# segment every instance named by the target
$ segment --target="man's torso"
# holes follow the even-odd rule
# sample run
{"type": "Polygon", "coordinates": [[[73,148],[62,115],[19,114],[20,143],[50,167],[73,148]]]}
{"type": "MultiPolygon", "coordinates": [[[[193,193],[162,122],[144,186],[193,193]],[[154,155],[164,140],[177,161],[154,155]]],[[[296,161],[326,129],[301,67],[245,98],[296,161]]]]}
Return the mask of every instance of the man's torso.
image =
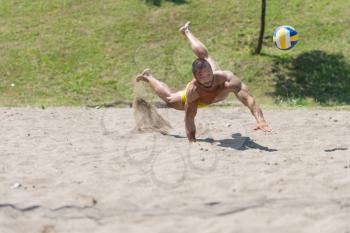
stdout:
{"type": "Polygon", "coordinates": [[[230,92],[232,92],[232,89],[230,89],[225,86],[225,82],[229,80],[228,79],[225,75],[219,75],[214,73],[214,82],[213,87],[210,88],[206,88],[200,85],[196,80],[192,80],[189,85],[194,85],[198,94],[199,103],[200,102],[207,104],[210,104],[218,102],[223,100],[227,98],[230,92]]]}

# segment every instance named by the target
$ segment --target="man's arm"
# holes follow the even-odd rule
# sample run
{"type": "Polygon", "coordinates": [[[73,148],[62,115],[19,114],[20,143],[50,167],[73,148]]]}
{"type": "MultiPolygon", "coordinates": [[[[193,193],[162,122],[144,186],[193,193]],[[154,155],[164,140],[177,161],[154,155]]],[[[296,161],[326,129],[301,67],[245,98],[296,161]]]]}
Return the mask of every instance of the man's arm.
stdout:
{"type": "Polygon", "coordinates": [[[227,77],[227,81],[225,83],[225,87],[231,89],[232,89],[236,96],[244,105],[248,107],[257,122],[257,127],[254,129],[257,130],[259,129],[269,133],[271,130],[268,126],[268,125],[264,117],[261,109],[256,102],[254,98],[250,94],[248,89],[245,84],[240,81],[237,77],[232,74],[232,72],[226,71],[221,72],[227,77]]]}
{"type": "Polygon", "coordinates": [[[196,130],[194,119],[197,113],[197,104],[199,96],[194,85],[191,83],[188,87],[186,94],[187,96],[184,108],[185,112],[185,124],[186,134],[189,141],[190,142],[195,142],[196,140],[195,136],[196,130]]]}
{"type": "Polygon", "coordinates": [[[197,103],[195,102],[188,103],[186,100],[185,107],[185,124],[186,134],[189,141],[190,142],[196,142],[195,134],[196,132],[196,128],[194,120],[195,117],[197,112],[197,103]]]}

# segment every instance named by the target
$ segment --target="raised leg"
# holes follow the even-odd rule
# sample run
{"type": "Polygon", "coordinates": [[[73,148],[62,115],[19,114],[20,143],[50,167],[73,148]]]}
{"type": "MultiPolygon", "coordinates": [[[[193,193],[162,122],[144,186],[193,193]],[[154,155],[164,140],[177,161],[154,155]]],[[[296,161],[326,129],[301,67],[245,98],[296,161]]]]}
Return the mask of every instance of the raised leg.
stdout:
{"type": "Polygon", "coordinates": [[[150,70],[149,69],[145,69],[142,73],[137,76],[136,79],[137,82],[142,81],[149,83],[150,86],[161,99],[165,102],[166,102],[169,107],[174,108],[179,110],[183,110],[183,105],[181,101],[181,97],[180,92],[174,93],[172,93],[169,87],[164,83],[158,80],[152,75],[150,70]]]}
{"type": "Polygon", "coordinates": [[[185,22],[187,23],[178,30],[187,38],[191,45],[192,50],[197,57],[200,58],[205,59],[209,62],[212,67],[213,71],[218,70],[220,70],[220,68],[216,63],[213,58],[210,57],[208,53],[208,51],[204,44],[197,38],[193,35],[189,29],[190,22],[185,22]]]}

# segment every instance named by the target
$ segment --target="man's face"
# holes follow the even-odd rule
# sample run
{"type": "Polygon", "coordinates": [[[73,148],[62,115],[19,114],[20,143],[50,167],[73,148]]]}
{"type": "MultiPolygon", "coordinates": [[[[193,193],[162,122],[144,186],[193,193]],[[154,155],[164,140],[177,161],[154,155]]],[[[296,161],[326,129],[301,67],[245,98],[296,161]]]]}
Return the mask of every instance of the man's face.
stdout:
{"type": "Polygon", "coordinates": [[[197,71],[195,75],[197,81],[205,87],[211,87],[213,82],[213,73],[211,69],[212,68],[204,68],[202,69],[197,71]]]}

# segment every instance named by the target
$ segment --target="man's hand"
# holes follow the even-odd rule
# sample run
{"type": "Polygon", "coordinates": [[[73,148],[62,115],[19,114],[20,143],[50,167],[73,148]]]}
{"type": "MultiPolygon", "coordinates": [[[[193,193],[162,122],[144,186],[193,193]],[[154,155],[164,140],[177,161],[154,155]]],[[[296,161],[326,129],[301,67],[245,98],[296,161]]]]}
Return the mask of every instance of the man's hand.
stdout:
{"type": "Polygon", "coordinates": [[[256,130],[262,130],[264,132],[271,132],[272,130],[268,125],[268,123],[264,120],[259,122],[258,121],[256,128],[253,129],[256,130]]]}
{"type": "Polygon", "coordinates": [[[187,134],[188,139],[189,143],[195,143],[196,142],[195,133],[194,132],[192,133],[187,134]]]}

